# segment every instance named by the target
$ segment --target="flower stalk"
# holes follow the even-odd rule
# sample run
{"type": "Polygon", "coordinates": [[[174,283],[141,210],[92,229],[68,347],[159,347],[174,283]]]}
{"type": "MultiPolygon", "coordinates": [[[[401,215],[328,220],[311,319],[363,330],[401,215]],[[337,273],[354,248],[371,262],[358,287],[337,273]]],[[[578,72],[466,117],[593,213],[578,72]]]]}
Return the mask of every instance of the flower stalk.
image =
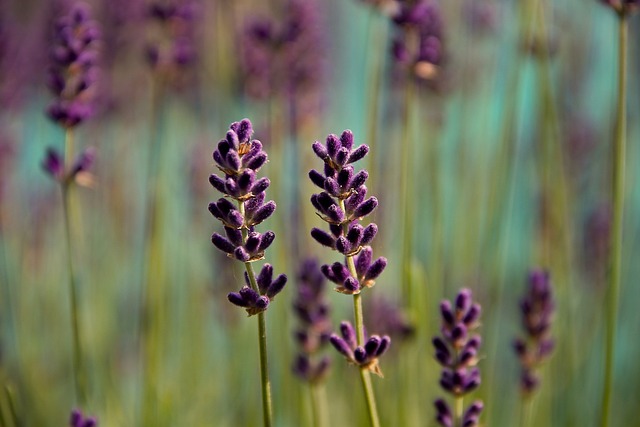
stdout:
{"type": "Polygon", "coordinates": [[[245,285],[237,292],[228,293],[228,300],[234,305],[245,308],[249,316],[258,315],[258,334],[260,361],[263,420],[265,427],[273,426],[273,418],[271,390],[268,371],[266,326],[265,313],[270,303],[286,284],[287,277],[282,274],[273,279],[273,267],[269,264],[264,264],[257,276],[251,263],[264,259],[265,252],[275,239],[275,232],[258,233],[254,228],[270,217],[275,211],[276,205],[273,201],[265,202],[265,191],[271,183],[266,177],[258,179],[257,172],[267,161],[267,156],[260,141],[251,139],[253,132],[252,124],[247,118],[241,121],[232,123],[226,137],[220,141],[212,156],[223,177],[213,174],[209,178],[210,184],[225,196],[209,204],[209,212],[224,225],[225,236],[213,232],[212,243],[229,257],[245,264],[245,285]],[[237,206],[230,202],[228,198],[236,200],[237,206]]]}
{"type": "Polygon", "coordinates": [[[609,264],[610,269],[607,305],[607,316],[604,389],[601,405],[601,426],[607,427],[609,423],[613,390],[613,374],[615,351],[615,347],[621,276],[621,270],[625,181],[626,131],[626,109],[628,16],[631,10],[623,5],[617,9],[618,23],[618,75],[617,114],[614,141],[612,149],[613,158],[612,173],[612,202],[613,210],[611,242],[611,250],[609,264]]]}

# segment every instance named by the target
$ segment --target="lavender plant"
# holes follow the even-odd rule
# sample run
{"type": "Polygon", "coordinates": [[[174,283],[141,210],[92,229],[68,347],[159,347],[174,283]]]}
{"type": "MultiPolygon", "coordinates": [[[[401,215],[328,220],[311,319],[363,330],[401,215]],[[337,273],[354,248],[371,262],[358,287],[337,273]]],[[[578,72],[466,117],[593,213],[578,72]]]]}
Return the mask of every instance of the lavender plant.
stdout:
{"type": "Polygon", "coordinates": [[[396,37],[392,45],[393,58],[400,64],[407,66],[411,75],[420,80],[435,85],[441,73],[440,71],[445,59],[443,45],[443,24],[440,10],[437,3],[427,0],[404,0],[399,2],[398,12],[393,16],[393,21],[398,29],[396,37]]]}
{"type": "Polygon", "coordinates": [[[521,366],[520,386],[523,393],[526,397],[534,392],[539,384],[539,379],[534,371],[550,354],[554,347],[554,340],[549,336],[552,318],[555,306],[553,301],[549,273],[541,270],[534,270],[529,274],[527,291],[520,303],[522,318],[522,323],[525,333],[525,338],[519,338],[514,341],[513,345],[515,352],[519,359],[521,366]]]}
{"type": "Polygon", "coordinates": [[[609,263],[609,280],[607,314],[607,323],[605,365],[605,377],[601,411],[601,425],[605,427],[609,425],[609,416],[613,391],[613,368],[615,353],[615,337],[616,333],[622,265],[623,224],[625,185],[626,154],[627,78],[627,56],[628,22],[631,15],[637,11],[640,6],[639,0],[603,0],[604,4],[610,6],[616,14],[618,19],[618,62],[617,113],[614,138],[612,149],[611,185],[612,203],[611,249],[609,263]]]}
{"type": "Polygon", "coordinates": [[[168,2],[154,1],[149,5],[148,14],[149,20],[156,24],[157,30],[152,39],[148,43],[146,49],[146,57],[149,64],[154,71],[166,83],[180,84],[185,77],[184,70],[196,60],[195,32],[194,28],[197,14],[196,3],[190,0],[172,0],[168,2]]]}
{"type": "Polygon", "coordinates": [[[440,310],[442,319],[441,336],[434,337],[432,341],[434,346],[436,359],[442,367],[440,386],[447,392],[454,396],[454,408],[453,412],[444,399],[440,398],[434,402],[437,414],[435,419],[443,427],[463,426],[468,427],[478,426],[479,417],[483,409],[483,403],[479,400],[475,401],[464,411],[464,396],[473,391],[480,385],[480,372],[477,366],[478,362],[478,354],[481,343],[481,336],[472,333],[479,325],[479,319],[481,312],[481,305],[472,301],[472,292],[468,289],[462,289],[458,294],[453,304],[447,300],[443,300],[440,304],[440,310]]]}
{"type": "Polygon", "coordinates": [[[71,412],[69,423],[69,427],[98,427],[97,419],[93,417],[85,417],[81,411],[76,409],[71,412]]]}
{"type": "Polygon", "coordinates": [[[317,140],[312,147],[314,152],[324,163],[324,174],[314,169],[308,173],[312,182],[324,191],[311,196],[311,201],[321,219],[328,223],[330,232],[317,228],[311,229],[311,236],[320,244],[335,250],[344,256],[344,262],[322,265],[321,270],[327,279],[336,284],[335,291],[353,296],[355,329],[348,322],[344,322],[341,327],[342,339],[334,333],[330,339],[336,349],[359,368],[366,398],[371,424],[375,426],[379,425],[377,409],[370,378],[370,371],[381,375],[377,360],[389,346],[390,338],[373,336],[368,339],[365,334],[361,297],[361,291],[374,286],[376,280],[386,267],[388,261],[383,257],[374,260],[371,244],[378,230],[377,224],[371,223],[365,227],[359,222],[374,211],[378,204],[377,197],[367,197],[366,181],[369,175],[365,169],[355,173],[353,164],[366,156],[369,150],[367,145],[354,146],[354,138],[351,131],[345,130],[340,137],[332,134],[327,137],[324,145],[317,140]]]}
{"type": "Polygon", "coordinates": [[[71,8],[68,15],[61,17],[56,23],[51,51],[51,62],[48,75],[48,85],[55,97],[47,112],[48,116],[65,130],[65,146],[64,157],[53,148],[49,148],[43,164],[44,170],[60,184],[63,202],[67,251],[73,339],[73,359],[76,399],[82,404],[86,402],[87,382],[84,365],[78,303],[78,288],[74,260],[72,213],[70,211],[73,183],[90,184],[91,180],[88,170],[94,160],[94,151],[89,147],[74,160],[73,129],[92,114],[94,107],[94,94],[98,73],[97,61],[98,57],[99,30],[96,23],[91,20],[89,7],[85,3],[77,2],[71,8]]]}
{"type": "Polygon", "coordinates": [[[294,338],[300,349],[293,365],[293,372],[304,381],[308,383],[311,394],[312,409],[314,425],[318,427],[327,426],[327,413],[325,392],[322,384],[330,368],[330,359],[326,356],[320,357],[320,353],[330,339],[331,327],[329,315],[330,307],[324,296],[326,285],[326,279],[319,269],[318,261],[312,257],[302,262],[299,270],[297,292],[293,304],[294,312],[300,324],[294,333],[294,338]]]}
{"type": "Polygon", "coordinates": [[[265,202],[265,191],[271,183],[267,177],[257,178],[257,173],[267,161],[267,155],[260,141],[251,139],[253,132],[252,124],[247,118],[241,121],[232,123],[226,137],[219,142],[217,148],[213,153],[213,159],[223,176],[212,174],[209,179],[212,186],[226,196],[209,204],[209,212],[223,224],[226,237],[217,233],[212,234],[212,244],[231,258],[244,263],[246,271],[245,276],[245,285],[237,292],[228,293],[228,300],[234,305],[245,308],[249,316],[258,315],[261,378],[264,426],[272,426],[271,392],[268,371],[265,311],[273,299],[285,286],[287,277],[283,274],[273,278],[273,267],[269,264],[264,264],[258,275],[255,274],[252,263],[264,259],[265,252],[275,239],[275,233],[268,231],[262,234],[254,229],[273,214],[276,208],[275,202],[271,201],[265,202]],[[236,206],[229,199],[235,200],[236,206]]]}

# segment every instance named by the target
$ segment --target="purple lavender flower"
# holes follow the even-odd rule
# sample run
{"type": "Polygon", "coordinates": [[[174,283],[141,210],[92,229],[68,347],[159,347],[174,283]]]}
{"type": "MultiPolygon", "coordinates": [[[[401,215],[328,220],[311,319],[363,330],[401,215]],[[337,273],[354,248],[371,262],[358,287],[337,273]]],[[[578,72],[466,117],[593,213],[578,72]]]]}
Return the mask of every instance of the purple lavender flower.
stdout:
{"type": "Polygon", "coordinates": [[[363,144],[355,148],[352,131],[345,130],[340,137],[332,134],[328,136],[324,145],[317,141],[313,144],[314,153],[324,161],[324,174],[314,169],[309,172],[310,180],[324,191],[311,197],[311,202],[318,212],[319,217],[329,224],[329,231],[313,228],[310,235],[322,245],[332,248],[348,258],[353,258],[355,268],[354,275],[349,269],[346,263],[337,262],[331,265],[323,265],[321,269],[324,275],[336,285],[336,291],[348,294],[359,294],[362,289],[371,287],[375,284],[375,280],[385,269],[387,262],[386,258],[380,257],[374,260],[372,248],[369,246],[377,233],[377,225],[373,223],[366,226],[361,225],[360,221],[374,211],[379,201],[374,197],[367,198],[367,188],[365,184],[368,176],[366,169],[356,173],[353,164],[368,153],[369,147],[363,144]]]}
{"type": "Polygon", "coordinates": [[[554,347],[554,340],[549,335],[554,309],[551,286],[548,272],[540,270],[534,270],[529,275],[527,292],[520,303],[523,327],[525,331],[525,338],[519,338],[514,341],[513,346],[521,364],[521,388],[524,394],[530,394],[536,389],[540,381],[534,371],[550,354],[554,347]]]}
{"type": "Polygon", "coordinates": [[[372,330],[374,330],[383,335],[388,335],[395,340],[405,340],[414,335],[415,331],[414,327],[405,317],[399,307],[395,302],[384,296],[378,295],[373,295],[364,302],[365,312],[374,313],[376,315],[369,318],[368,327],[372,330]]]}
{"type": "Polygon", "coordinates": [[[294,373],[303,379],[311,383],[315,383],[321,381],[327,373],[330,365],[330,360],[326,356],[314,362],[312,360],[328,341],[331,331],[329,315],[329,306],[324,297],[325,287],[325,279],[319,269],[317,260],[310,258],[303,262],[299,271],[297,293],[293,303],[294,312],[300,323],[299,327],[295,330],[294,335],[295,340],[300,347],[300,351],[294,363],[293,368],[294,373]]]}
{"type": "MultiPolygon", "coordinates": [[[[263,259],[265,250],[271,245],[276,236],[271,230],[261,234],[255,230],[255,226],[260,224],[274,213],[276,206],[274,201],[265,202],[265,191],[271,182],[266,178],[257,178],[257,173],[268,159],[260,141],[251,139],[253,132],[252,124],[247,118],[241,121],[232,123],[226,137],[219,142],[217,148],[213,153],[213,158],[223,176],[212,174],[209,179],[211,185],[226,196],[209,204],[209,212],[224,224],[225,236],[213,232],[212,243],[230,257],[242,262],[247,263],[263,259]],[[237,201],[235,206],[229,199],[237,201]]],[[[255,279],[256,287],[252,286],[249,275],[245,274],[246,285],[238,292],[233,292],[228,295],[229,301],[238,306],[245,308],[250,316],[265,310],[276,295],[283,289],[287,279],[285,275],[280,275],[274,279],[272,265],[265,264],[255,279]]]]}
{"type": "Polygon", "coordinates": [[[63,157],[55,148],[48,147],[45,158],[42,163],[42,169],[56,181],[64,185],[68,185],[73,182],[85,186],[92,186],[94,180],[93,175],[88,172],[95,160],[95,149],[91,147],[86,148],[76,159],[66,171],[63,157]]]}
{"type": "Polygon", "coordinates": [[[345,321],[340,324],[341,336],[333,333],[329,338],[331,343],[336,349],[340,353],[351,363],[368,370],[382,377],[383,375],[378,363],[378,358],[384,354],[389,347],[391,341],[388,335],[383,336],[373,335],[369,337],[365,335],[364,344],[359,346],[356,339],[356,332],[351,323],[345,321]]]}
{"type": "Polygon", "coordinates": [[[274,96],[283,95],[294,101],[302,116],[316,110],[319,106],[323,83],[325,79],[324,52],[325,48],[323,27],[320,22],[320,15],[316,1],[310,0],[292,0],[287,3],[282,20],[278,22],[263,18],[254,18],[246,27],[242,35],[242,67],[245,89],[248,95],[258,99],[266,99],[274,96]]]}
{"type": "MultiPolygon", "coordinates": [[[[481,310],[480,305],[473,302],[471,290],[467,289],[461,289],[453,303],[447,300],[441,301],[440,308],[442,320],[441,335],[433,338],[436,359],[442,367],[440,382],[441,387],[456,398],[460,398],[476,389],[480,384],[480,372],[477,366],[479,349],[481,344],[481,336],[471,333],[478,327],[481,310]]],[[[455,426],[454,417],[462,417],[462,425],[471,427],[478,425],[478,419],[483,407],[480,401],[474,402],[464,414],[453,414],[444,399],[439,399],[434,402],[437,414],[436,419],[441,426],[448,427],[455,426]]]]}
{"type": "Polygon", "coordinates": [[[640,7],[640,0],[600,0],[603,4],[610,7],[618,14],[622,16],[626,16],[636,12],[640,7]]]}
{"type": "Polygon", "coordinates": [[[96,418],[92,417],[85,417],[80,410],[76,409],[71,412],[69,423],[69,427],[97,427],[98,424],[96,418]]]}
{"type": "Polygon", "coordinates": [[[420,80],[427,82],[434,82],[440,77],[441,69],[445,61],[445,57],[443,45],[443,25],[441,13],[438,4],[429,0],[419,0],[415,1],[403,0],[399,2],[399,8],[393,19],[397,29],[395,38],[392,44],[392,53],[394,58],[398,63],[409,67],[410,73],[420,80]]]}
{"type": "Polygon", "coordinates": [[[99,71],[98,66],[98,46],[100,34],[96,23],[90,19],[90,8],[84,3],[79,2],[74,4],[68,15],[61,18],[56,22],[53,42],[50,53],[51,64],[48,73],[48,87],[56,98],[48,108],[47,113],[50,118],[61,126],[68,128],[74,127],[93,114],[94,106],[94,100],[99,71]]]}
{"type": "Polygon", "coordinates": [[[195,22],[198,16],[198,9],[196,1],[186,0],[172,0],[168,2],[155,1],[150,4],[148,11],[149,20],[156,24],[157,30],[154,39],[148,43],[146,51],[147,61],[154,70],[163,74],[168,80],[176,82],[183,70],[194,62],[197,56],[195,39],[196,35],[195,28],[195,22]]]}

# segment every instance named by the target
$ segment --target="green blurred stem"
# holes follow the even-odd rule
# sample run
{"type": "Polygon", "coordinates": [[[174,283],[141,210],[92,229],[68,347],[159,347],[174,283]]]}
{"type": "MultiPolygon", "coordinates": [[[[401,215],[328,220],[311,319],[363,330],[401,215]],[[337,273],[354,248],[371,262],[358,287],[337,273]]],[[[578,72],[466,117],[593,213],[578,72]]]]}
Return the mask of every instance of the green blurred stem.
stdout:
{"type": "Polygon", "coordinates": [[[530,425],[532,412],[533,402],[533,396],[525,396],[522,400],[522,404],[520,414],[520,427],[527,427],[530,425]]]}
{"type": "Polygon", "coordinates": [[[319,383],[314,383],[309,386],[311,397],[311,403],[313,423],[313,427],[328,427],[328,421],[327,417],[328,413],[326,396],[326,392],[323,384],[319,383]]]}
{"type": "Polygon", "coordinates": [[[413,227],[412,194],[412,189],[413,169],[411,159],[413,145],[411,135],[411,116],[414,99],[414,94],[415,88],[413,84],[413,75],[407,74],[406,88],[405,92],[403,116],[403,135],[401,143],[402,148],[401,169],[401,204],[404,215],[403,219],[402,272],[402,294],[404,302],[404,308],[409,310],[412,313],[414,299],[412,296],[412,277],[411,270],[413,251],[412,237],[415,231],[413,227]]]}
{"type": "Polygon", "coordinates": [[[619,39],[618,52],[618,87],[617,116],[613,149],[612,190],[613,198],[612,202],[613,208],[609,286],[608,291],[607,324],[604,391],[602,402],[602,414],[601,425],[605,427],[609,425],[610,412],[613,389],[613,374],[615,350],[615,340],[620,289],[623,228],[623,219],[625,184],[626,119],[627,54],[628,20],[626,12],[622,11],[618,13],[619,21],[618,35],[619,39]]]}
{"type": "MultiPolygon", "coordinates": [[[[265,313],[261,311],[258,315],[258,334],[260,358],[261,384],[264,427],[272,427],[273,413],[272,406],[271,387],[269,377],[268,366],[267,343],[265,313]]],[[[252,289],[259,293],[259,289],[257,283],[254,270],[251,262],[244,263],[249,280],[252,289]]],[[[238,202],[239,210],[244,218],[245,212],[244,202],[238,202]]],[[[242,229],[243,241],[247,241],[248,229],[244,228],[242,229]]]]}
{"type": "MultiPolygon", "coordinates": [[[[72,351],[76,398],[79,405],[82,406],[86,403],[86,379],[84,366],[80,327],[80,318],[78,296],[78,288],[75,268],[73,259],[74,255],[73,236],[71,214],[72,180],[64,180],[61,185],[67,256],[68,263],[67,264],[69,280],[69,291],[71,310],[71,321],[73,340],[73,347],[72,351]]],[[[65,135],[65,162],[66,170],[70,170],[73,160],[74,137],[72,128],[66,128],[65,135]]]]}
{"type": "Polygon", "coordinates": [[[462,427],[462,422],[463,424],[462,417],[463,419],[464,398],[461,396],[456,396],[454,402],[455,409],[454,410],[454,426],[458,426],[462,427]]]}
{"type": "Polygon", "coordinates": [[[164,125],[163,115],[164,111],[164,81],[159,75],[153,74],[151,82],[151,109],[149,147],[146,176],[146,192],[147,196],[144,207],[143,256],[141,264],[142,270],[142,285],[141,318],[138,325],[140,337],[142,343],[143,375],[143,399],[142,406],[143,426],[157,425],[158,421],[156,417],[157,389],[160,361],[160,344],[162,312],[162,294],[164,290],[161,281],[163,275],[162,268],[159,226],[160,220],[159,212],[160,208],[160,171],[163,154],[162,133],[160,128],[164,125]]]}
{"type": "MultiPolygon", "coordinates": [[[[361,368],[360,373],[366,400],[369,417],[371,426],[376,427],[380,426],[375,397],[371,381],[369,369],[361,368]]],[[[357,344],[360,346],[364,345],[364,326],[361,293],[353,294],[353,301],[355,324],[357,340],[357,344]]],[[[346,256],[346,262],[350,273],[353,277],[357,277],[353,256],[346,256]]],[[[339,202],[340,209],[344,212],[345,208],[344,200],[340,199],[339,202]]],[[[344,226],[345,232],[348,226],[346,223],[344,226]]]]}

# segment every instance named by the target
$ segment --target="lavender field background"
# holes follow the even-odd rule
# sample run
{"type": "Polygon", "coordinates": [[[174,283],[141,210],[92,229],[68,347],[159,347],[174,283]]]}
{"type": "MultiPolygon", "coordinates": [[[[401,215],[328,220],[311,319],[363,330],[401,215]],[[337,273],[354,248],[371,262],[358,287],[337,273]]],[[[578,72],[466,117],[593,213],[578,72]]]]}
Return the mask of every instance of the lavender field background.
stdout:
{"type": "MultiPolygon", "coordinates": [[[[380,204],[363,223],[376,222],[379,230],[372,250],[389,261],[374,287],[362,291],[366,330],[391,337],[391,348],[378,360],[385,378],[372,377],[381,426],[436,426],[434,400],[447,394],[438,385],[441,373],[431,340],[441,332],[440,302],[468,287],[482,308],[478,361],[482,382],[464,401],[484,400],[480,426],[638,426],[640,331],[640,262],[640,169],[640,58],[638,17],[628,15],[627,143],[621,264],[609,424],[601,422],[605,369],[612,217],[612,172],[618,92],[618,16],[611,6],[597,1],[425,0],[418,30],[411,30],[413,16],[401,18],[396,11],[422,2],[368,2],[353,0],[214,0],[153,2],[112,0],[88,2],[91,19],[100,29],[95,45],[98,58],[81,96],[91,112],[76,127],[53,121],[46,111],[58,96],[50,91],[54,22],[74,7],[73,1],[0,0],[0,426],[65,426],[74,407],[97,418],[99,426],[257,426],[263,424],[256,320],[226,298],[244,284],[243,266],[211,245],[212,232],[222,233],[222,226],[206,209],[222,196],[209,182],[210,174],[221,174],[211,155],[232,124],[248,117],[269,158],[259,173],[272,181],[266,195],[278,208],[260,227],[277,235],[264,258],[289,280],[265,313],[275,426],[314,426],[314,392],[291,370],[300,349],[293,335],[301,323],[293,310],[301,262],[312,256],[327,264],[341,260],[338,253],[319,246],[309,231],[324,225],[309,199],[320,191],[308,178],[309,169],[323,169],[311,145],[350,128],[356,145],[367,144],[371,150],[354,168],[368,170],[367,190],[380,204]],[[521,391],[521,368],[512,343],[522,332],[520,303],[533,270],[548,270],[553,290],[553,352],[539,368],[540,386],[526,399],[521,391]],[[87,396],[81,400],[74,385],[72,313],[61,185],[42,167],[49,146],[64,154],[67,131],[72,128],[76,154],[94,146],[95,162],[69,183],[79,326],[87,396]],[[170,4],[187,12],[167,16],[170,4]],[[424,49],[414,52],[420,30],[424,49]]],[[[369,420],[357,370],[328,344],[319,351],[332,362],[322,385],[325,394],[324,421],[333,426],[367,426],[369,420]]],[[[341,320],[353,321],[352,300],[325,284],[331,330],[338,331],[341,320]]]]}

